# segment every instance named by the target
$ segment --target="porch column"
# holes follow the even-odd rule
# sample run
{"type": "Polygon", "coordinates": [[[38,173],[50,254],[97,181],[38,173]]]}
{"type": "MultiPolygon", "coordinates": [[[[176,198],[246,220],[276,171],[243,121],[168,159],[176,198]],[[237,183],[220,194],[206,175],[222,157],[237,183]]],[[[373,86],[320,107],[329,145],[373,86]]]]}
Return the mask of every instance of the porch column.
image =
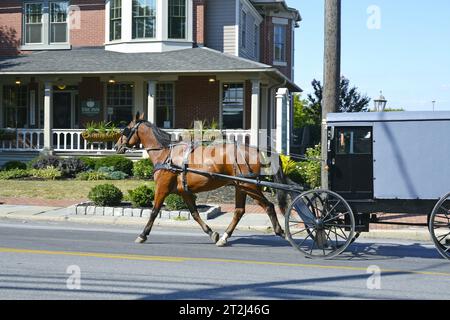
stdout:
{"type": "Polygon", "coordinates": [[[259,121],[260,107],[259,109],[260,104],[261,82],[258,80],[252,80],[252,85],[251,108],[251,128],[250,145],[255,146],[259,146],[259,121]]]}
{"type": "Polygon", "coordinates": [[[147,105],[147,119],[152,123],[156,123],[156,83],[158,83],[154,80],[149,80],[148,83],[148,95],[147,100],[148,98],[147,105]]]}
{"type": "Polygon", "coordinates": [[[287,96],[288,90],[285,88],[281,88],[277,90],[276,99],[276,136],[275,147],[277,153],[282,153],[286,154],[288,152],[287,148],[288,138],[287,139],[288,133],[287,125],[288,119],[288,112],[287,103],[288,105],[287,96]]]}
{"type": "Polygon", "coordinates": [[[53,124],[53,87],[52,82],[45,82],[44,101],[44,148],[43,153],[52,153],[52,135],[51,131],[53,124]]]}

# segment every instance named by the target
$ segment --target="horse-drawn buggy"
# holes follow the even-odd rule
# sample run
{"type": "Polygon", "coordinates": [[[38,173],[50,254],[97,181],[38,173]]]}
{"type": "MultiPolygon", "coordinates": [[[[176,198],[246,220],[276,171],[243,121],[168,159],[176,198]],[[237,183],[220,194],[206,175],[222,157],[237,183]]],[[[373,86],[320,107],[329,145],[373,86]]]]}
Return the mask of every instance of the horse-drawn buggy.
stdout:
{"type": "Polygon", "coordinates": [[[450,112],[435,113],[404,112],[400,113],[364,113],[330,114],[328,120],[328,163],[324,164],[329,170],[329,190],[313,190],[305,191],[303,187],[292,183],[283,173],[279,156],[271,156],[270,168],[275,168],[272,181],[268,181],[262,177],[265,166],[259,148],[223,141],[207,144],[196,142],[173,142],[169,135],[138,115],[124,130],[116,145],[117,153],[123,153],[132,146],[143,145],[155,167],[155,204],[148,223],[135,242],[145,242],[165,198],[169,193],[177,193],[182,196],[196,221],[218,246],[224,246],[245,212],[246,197],[250,196],[265,209],[271,220],[275,234],[286,238],[294,248],[311,258],[332,258],[343,252],[363,232],[369,232],[370,223],[393,223],[379,220],[377,212],[391,213],[420,214],[426,215],[428,223],[416,224],[429,227],[431,236],[442,256],[450,260],[450,194],[440,197],[450,189],[450,166],[442,165],[450,152],[450,112]],[[197,211],[194,194],[219,188],[226,185],[235,185],[236,207],[232,222],[221,237],[202,221],[197,211]],[[280,209],[285,217],[285,230],[283,231],[278,221],[274,206],[263,194],[262,187],[276,189],[280,209]],[[290,205],[286,200],[288,194],[291,198],[290,205]]]}

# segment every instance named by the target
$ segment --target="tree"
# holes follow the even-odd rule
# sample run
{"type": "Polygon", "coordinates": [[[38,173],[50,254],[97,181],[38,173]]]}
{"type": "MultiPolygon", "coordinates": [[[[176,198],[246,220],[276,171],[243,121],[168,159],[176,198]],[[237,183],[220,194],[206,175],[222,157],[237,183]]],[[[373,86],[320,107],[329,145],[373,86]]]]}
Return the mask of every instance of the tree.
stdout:
{"type": "Polygon", "coordinates": [[[301,128],[306,126],[313,125],[315,124],[315,120],[310,116],[308,105],[308,100],[306,99],[302,99],[301,95],[299,94],[298,94],[294,96],[294,116],[293,114],[294,120],[294,127],[297,128],[301,128]]]}
{"type": "MultiPolygon", "coordinates": [[[[339,103],[337,112],[365,112],[369,111],[368,105],[369,105],[371,99],[366,96],[359,93],[357,87],[350,87],[350,82],[346,77],[341,77],[340,86],[340,92],[339,103]]],[[[321,121],[322,105],[323,91],[323,87],[320,81],[315,79],[312,81],[312,85],[314,92],[313,94],[308,94],[309,107],[307,112],[315,119],[315,124],[320,125],[321,121]]]]}

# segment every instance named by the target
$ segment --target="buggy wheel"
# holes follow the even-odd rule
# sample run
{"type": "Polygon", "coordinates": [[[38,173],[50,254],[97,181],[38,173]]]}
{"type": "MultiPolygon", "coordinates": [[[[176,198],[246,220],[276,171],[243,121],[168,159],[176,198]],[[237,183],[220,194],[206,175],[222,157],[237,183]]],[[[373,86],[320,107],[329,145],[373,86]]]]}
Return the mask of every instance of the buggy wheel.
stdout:
{"type": "Polygon", "coordinates": [[[432,238],[438,251],[443,257],[450,260],[450,193],[448,193],[438,201],[431,214],[429,220],[429,230],[432,238]]]}
{"type": "Polygon", "coordinates": [[[285,226],[286,238],[291,244],[295,248],[307,257],[314,258],[330,259],[342,253],[353,242],[355,235],[355,221],[352,209],[346,201],[339,195],[333,192],[326,190],[312,190],[299,195],[295,198],[290,205],[285,216],[285,226]]]}

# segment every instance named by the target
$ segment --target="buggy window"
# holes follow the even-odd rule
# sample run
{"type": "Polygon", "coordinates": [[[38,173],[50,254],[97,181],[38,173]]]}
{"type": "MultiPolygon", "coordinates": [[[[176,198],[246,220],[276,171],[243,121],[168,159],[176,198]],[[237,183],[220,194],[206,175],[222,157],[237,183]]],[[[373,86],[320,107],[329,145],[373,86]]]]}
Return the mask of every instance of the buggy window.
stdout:
{"type": "Polygon", "coordinates": [[[336,153],[341,155],[350,154],[372,154],[372,132],[371,128],[338,128],[336,138],[336,153]]]}

